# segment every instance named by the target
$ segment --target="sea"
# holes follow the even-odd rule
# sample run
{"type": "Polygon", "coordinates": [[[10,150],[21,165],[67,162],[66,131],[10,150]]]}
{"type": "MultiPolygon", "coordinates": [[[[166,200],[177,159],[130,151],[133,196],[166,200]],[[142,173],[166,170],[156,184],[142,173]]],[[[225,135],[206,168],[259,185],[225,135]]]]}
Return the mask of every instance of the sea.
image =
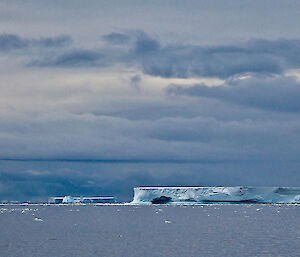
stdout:
{"type": "Polygon", "coordinates": [[[205,256],[279,256],[300,257],[300,205],[296,204],[210,204],[188,205],[143,205],[121,204],[59,204],[30,204],[26,205],[2,204],[0,208],[0,257],[69,257],[110,256],[131,257],[178,256],[182,257],[205,256]]]}

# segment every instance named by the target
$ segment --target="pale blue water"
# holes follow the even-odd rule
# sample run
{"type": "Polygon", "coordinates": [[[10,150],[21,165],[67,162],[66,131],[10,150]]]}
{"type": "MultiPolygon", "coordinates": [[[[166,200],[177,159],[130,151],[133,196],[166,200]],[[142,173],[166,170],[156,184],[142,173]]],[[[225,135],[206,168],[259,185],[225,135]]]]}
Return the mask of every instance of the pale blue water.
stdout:
{"type": "Polygon", "coordinates": [[[112,205],[108,206],[94,205],[67,205],[63,206],[55,205],[50,206],[30,205],[26,206],[14,205],[0,205],[0,257],[7,257],[17,256],[22,257],[46,257],[103,256],[188,256],[300,256],[300,205],[253,205],[214,205],[180,206],[163,205],[141,206],[112,205]]]}

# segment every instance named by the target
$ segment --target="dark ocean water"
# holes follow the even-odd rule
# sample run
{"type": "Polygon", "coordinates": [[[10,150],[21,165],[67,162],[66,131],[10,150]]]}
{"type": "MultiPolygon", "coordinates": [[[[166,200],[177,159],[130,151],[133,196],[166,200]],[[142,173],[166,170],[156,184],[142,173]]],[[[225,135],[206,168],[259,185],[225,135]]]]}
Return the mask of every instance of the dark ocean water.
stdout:
{"type": "Polygon", "coordinates": [[[30,205],[26,206],[14,205],[0,205],[0,257],[38,257],[113,256],[136,257],[147,256],[182,256],[186,257],[203,256],[300,256],[300,205],[208,205],[186,206],[159,205],[145,206],[113,205],[30,205]]]}

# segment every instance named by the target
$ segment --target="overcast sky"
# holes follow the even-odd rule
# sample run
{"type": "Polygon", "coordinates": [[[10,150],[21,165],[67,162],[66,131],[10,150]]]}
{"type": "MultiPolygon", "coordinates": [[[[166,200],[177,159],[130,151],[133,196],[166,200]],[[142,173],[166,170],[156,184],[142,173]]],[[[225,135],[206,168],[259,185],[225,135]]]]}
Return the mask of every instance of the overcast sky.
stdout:
{"type": "Polygon", "coordinates": [[[147,185],[202,185],[217,185],[300,186],[300,39],[299,35],[300,15],[300,1],[120,1],[21,1],[1,0],[0,7],[0,199],[41,199],[51,195],[89,195],[110,194],[126,200],[131,199],[132,186],[147,185]]]}

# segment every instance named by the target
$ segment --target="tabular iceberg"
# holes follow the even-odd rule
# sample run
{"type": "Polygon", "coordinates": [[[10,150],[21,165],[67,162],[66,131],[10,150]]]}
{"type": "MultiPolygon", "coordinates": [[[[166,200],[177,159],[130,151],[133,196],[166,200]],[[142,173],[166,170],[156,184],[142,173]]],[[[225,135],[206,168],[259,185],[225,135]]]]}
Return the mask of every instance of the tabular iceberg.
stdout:
{"type": "Polygon", "coordinates": [[[111,196],[96,196],[88,197],[90,196],[84,197],[83,196],[77,197],[67,196],[61,197],[63,196],[60,196],[56,197],[49,197],[48,202],[49,203],[55,204],[66,203],[70,204],[71,203],[116,203],[116,198],[111,196]]]}
{"type": "Polygon", "coordinates": [[[137,204],[164,203],[222,203],[226,202],[231,203],[300,203],[300,187],[246,187],[241,187],[138,187],[134,188],[134,198],[132,203],[137,204]]]}

